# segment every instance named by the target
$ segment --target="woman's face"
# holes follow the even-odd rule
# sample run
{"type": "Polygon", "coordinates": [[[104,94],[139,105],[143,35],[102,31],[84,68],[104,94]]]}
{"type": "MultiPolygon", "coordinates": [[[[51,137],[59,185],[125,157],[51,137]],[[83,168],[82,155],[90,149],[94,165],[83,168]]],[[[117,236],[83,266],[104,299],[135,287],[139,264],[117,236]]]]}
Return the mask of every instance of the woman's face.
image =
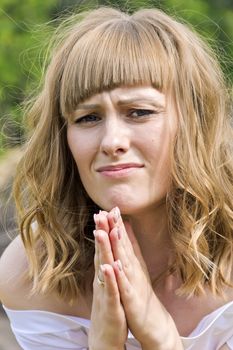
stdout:
{"type": "Polygon", "coordinates": [[[69,146],[75,160],[83,184],[88,194],[95,203],[103,209],[109,210],[118,205],[123,214],[132,214],[155,208],[163,203],[169,187],[170,175],[170,147],[173,142],[177,127],[177,118],[174,106],[166,106],[165,95],[150,86],[137,86],[135,87],[120,87],[94,95],[80,104],[73,114],[68,123],[67,137],[69,146]]]}

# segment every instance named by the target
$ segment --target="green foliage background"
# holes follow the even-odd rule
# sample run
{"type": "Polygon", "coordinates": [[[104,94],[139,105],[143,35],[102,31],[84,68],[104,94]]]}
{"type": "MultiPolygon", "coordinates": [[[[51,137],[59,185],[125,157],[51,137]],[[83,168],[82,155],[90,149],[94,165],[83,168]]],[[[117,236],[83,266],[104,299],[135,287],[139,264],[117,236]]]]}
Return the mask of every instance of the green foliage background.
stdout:
{"type": "Polygon", "coordinates": [[[49,28],[53,29],[57,24],[56,19],[75,8],[89,7],[100,5],[111,5],[123,9],[130,9],[134,10],[141,7],[157,7],[177,16],[192,24],[196,30],[204,36],[217,51],[225,73],[231,86],[233,81],[233,0],[127,0],[109,1],[99,0],[78,1],[60,0],[26,0],[22,1],[14,0],[0,0],[0,132],[0,156],[7,149],[23,142],[23,133],[21,103],[37,86],[40,80],[44,49],[49,28]],[[47,29],[41,25],[48,22],[47,29]]]}

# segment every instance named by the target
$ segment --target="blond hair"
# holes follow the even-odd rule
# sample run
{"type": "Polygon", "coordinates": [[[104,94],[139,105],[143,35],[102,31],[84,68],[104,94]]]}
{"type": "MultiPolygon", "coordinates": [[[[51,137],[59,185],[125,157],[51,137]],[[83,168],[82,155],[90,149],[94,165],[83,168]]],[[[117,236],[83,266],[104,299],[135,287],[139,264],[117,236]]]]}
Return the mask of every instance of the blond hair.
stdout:
{"type": "Polygon", "coordinates": [[[229,282],[232,269],[233,195],[232,129],[230,123],[230,100],[220,68],[210,48],[188,27],[156,9],[142,9],[131,15],[112,8],[103,7],[72,16],[61,25],[56,34],[57,40],[45,76],[44,85],[26,113],[30,121],[31,131],[24,155],[19,165],[14,190],[22,236],[30,264],[29,276],[33,281],[33,291],[46,292],[54,291],[64,298],[72,299],[91,286],[86,281],[92,281],[94,248],[92,240],[93,215],[99,208],[88,196],[81,182],[78,171],[67,144],[66,135],[66,119],[79,103],[94,94],[123,85],[130,86],[148,84],[175,98],[179,121],[179,126],[173,150],[172,173],[172,187],[167,196],[167,208],[171,234],[176,254],[176,266],[184,280],[180,292],[188,295],[201,292],[207,284],[214,293],[222,293],[223,287],[229,282]],[[37,230],[32,230],[32,221],[37,222],[37,230]]]}

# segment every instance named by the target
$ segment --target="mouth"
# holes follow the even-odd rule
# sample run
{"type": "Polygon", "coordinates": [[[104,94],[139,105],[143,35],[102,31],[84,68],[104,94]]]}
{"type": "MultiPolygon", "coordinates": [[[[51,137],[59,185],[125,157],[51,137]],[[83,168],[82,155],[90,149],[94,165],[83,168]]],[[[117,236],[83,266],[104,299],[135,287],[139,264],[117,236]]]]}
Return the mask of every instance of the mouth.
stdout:
{"type": "Polygon", "coordinates": [[[97,171],[98,172],[102,175],[108,177],[117,178],[124,177],[130,175],[136,171],[137,171],[145,166],[144,165],[136,163],[126,163],[128,164],[123,164],[109,165],[98,168],[97,171]]]}

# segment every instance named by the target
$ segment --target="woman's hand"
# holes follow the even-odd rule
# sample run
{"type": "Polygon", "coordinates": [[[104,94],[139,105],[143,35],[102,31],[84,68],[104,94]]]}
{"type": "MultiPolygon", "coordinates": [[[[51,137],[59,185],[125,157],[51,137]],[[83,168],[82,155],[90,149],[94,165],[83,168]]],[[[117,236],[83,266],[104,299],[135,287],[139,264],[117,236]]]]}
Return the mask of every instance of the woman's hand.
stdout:
{"type": "Polygon", "coordinates": [[[120,300],[120,296],[116,279],[113,267],[114,260],[109,239],[109,227],[107,217],[107,212],[102,212],[95,216],[96,230],[94,233],[95,237],[95,245],[96,249],[95,254],[95,275],[93,285],[93,300],[91,318],[91,326],[88,339],[89,339],[89,346],[90,350],[123,350],[128,335],[128,331],[126,319],[123,307],[120,300]],[[100,284],[99,279],[104,281],[104,284],[100,284]]]}
{"type": "Polygon", "coordinates": [[[129,223],[123,223],[119,209],[115,208],[107,215],[109,228],[109,237],[114,261],[113,266],[120,294],[121,301],[123,305],[129,329],[135,337],[141,344],[143,349],[159,349],[174,350],[183,348],[175,325],[170,315],[165,309],[156,296],[153,290],[147,268],[136,239],[129,223]]]}

